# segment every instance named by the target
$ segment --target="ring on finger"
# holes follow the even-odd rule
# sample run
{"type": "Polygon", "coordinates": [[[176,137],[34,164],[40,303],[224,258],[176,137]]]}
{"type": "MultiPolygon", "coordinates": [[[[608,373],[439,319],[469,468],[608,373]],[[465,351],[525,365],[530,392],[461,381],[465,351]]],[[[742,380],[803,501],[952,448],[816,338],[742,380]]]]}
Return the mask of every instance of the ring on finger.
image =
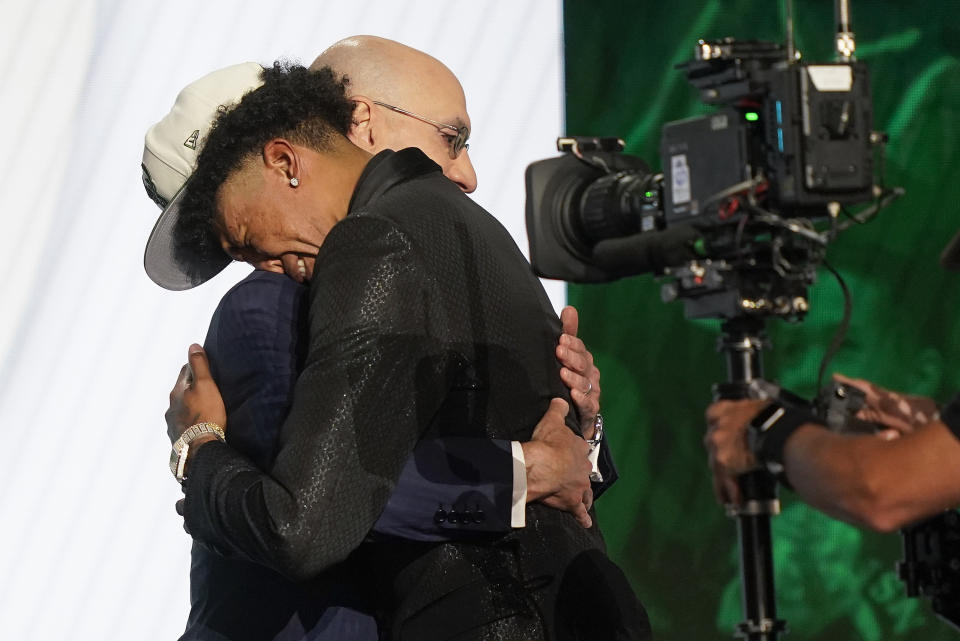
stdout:
{"type": "Polygon", "coordinates": [[[588,381],[588,387],[585,393],[585,395],[589,395],[592,393],[593,389],[593,385],[591,381],[588,381]]]}

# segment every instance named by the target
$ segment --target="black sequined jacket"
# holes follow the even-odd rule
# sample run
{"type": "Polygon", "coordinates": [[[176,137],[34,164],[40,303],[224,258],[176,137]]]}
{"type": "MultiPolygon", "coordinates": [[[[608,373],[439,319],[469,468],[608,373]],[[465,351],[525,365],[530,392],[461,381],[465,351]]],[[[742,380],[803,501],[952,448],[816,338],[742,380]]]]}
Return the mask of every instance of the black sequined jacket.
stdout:
{"type": "MultiPolygon", "coordinates": [[[[201,446],[191,463],[185,501],[185,524],[194,537],[228,553],[267,565],[295,579],[307,579],[344,560],[358,547],[384,597],[383,637],[403,639],[482,638],[607,638],[603,625],[630,633],[616,638],[646,638],[646,617],[621,572],[606,557],[598,528],[582,529],[569,514],[535,504],[527,506],[527,526],[493,539],[454,543],[364,542],[417,440],[425,436],[478,436],[526,441],[553,397],[570,397],[560,378],[554,349],[562,327],[536,277],[504,227],[462,192],[418,149],[378,153],[364,170],[354,193],[349,215],[332,229],[318,254],[309,293],[310,344],[306,365],[297,382],[292,409],[281,431],[279,450],[274,467],[266,474],[223,443],[201,446]]],[[[572,412],[567,424],[579,431],[572,412]]]]}

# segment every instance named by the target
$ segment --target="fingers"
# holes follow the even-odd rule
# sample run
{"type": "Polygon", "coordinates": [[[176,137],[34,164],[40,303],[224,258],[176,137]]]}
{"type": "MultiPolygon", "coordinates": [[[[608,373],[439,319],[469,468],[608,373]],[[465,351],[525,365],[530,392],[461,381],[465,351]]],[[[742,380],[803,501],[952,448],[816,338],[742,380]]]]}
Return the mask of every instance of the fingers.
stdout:
{"type": "Polygon", "coordinates": [[[284,273],[298,283],[303,283],[307,281],[307,276],[305,268],[305,264],[300,256],[292,253],[284,253],[280,259],[284,273]]]}
{"type": "MultiPolygon", "coordinates": [[[[583,501],[584,494],[581,494],[581,499],[573,499],[567,494],[555,494],[543,499],[543,504],[555,509],[570,513],[583,528],[590,528],[592,525],[592,519],[588,512],[589,506],[583,501]]],[[[591,493],[591,503],[592,505],[592,491],[591,493]]]]}
{"type": "Polygon", "coordinates": [[[190,425],[205,421],[217,423],[222,426],[226,426],[226,414],[222,398],[211,373],[208,358],[201,345],[192,344],[188,352],[188,363],[181,368],[176,384],[170,394],[170,405],[165,415],[168,435],[173,443],[190,425]]]}
{"type": "Polygon", "coordinates": [[[875,385],[864,379],[857,379],[848,377],[839,373],[834,373],[832,377],[836,381],[859,388],[864,392],[868,392],[875,385]]]}
{"type": "Polygon", "coordinates": [[[579,503],[572,512],[573,515],[579,524],[586,529],[590,528],[592,525],[592,520],[587,510],[586,506],[582,503],[579,503]]]}
{"type": "MultiPolygon", "coordinates": [[[[175,502],[175,507],[176,513],[182,517],[184,516],[184,505],[185,499],[182,498],[175,502]]],[[[187,526],[185,520],[182,525],[184,530],[187,534],[191,534],[191,533],[187,526]]]]}
{"type": "Polygon", "coordinates": [[[561,312],[560,317],[563,333],[571,336],[572,337],[576,337],[578,330],[578,311],[572,306],[565,306],[561,312]]]}
{"type": "Polygon", "coordinates": [[[741,502],[741,496],[739,484],[736,478],[729,475],[722,466],[711,464],[712,482],[715,499],[719,505],[732,505],[739,506],[741,502]]]}
{"type": "Polygon", "coordinates": [[[557,429],[566,430],[565,422],[565,418],[569,410],[569,406],[566,401],[560,398],[553,398],[550,403],[547,410],[535,427],[531,437],[531,441],[547,438],[551,435],[556,433],[557,429]]]}
{"type": "Polygon", "coordinates": [[[559,419],[562,423],[569,411],[569,405],[563,398],[553,398],[550,402],[550,404],[544,418],[550,417],[553,420],[559,419]]]}
{"type": "Polygon", "coordinates": [[[723,476],[714,470],[711,477],[714,495],[718,504],[723,505],[728,501],[725,489],[723,476]]]}
{"type": "Polygon", "coordinates": [[[590,424],[600,409],[600,371],[594,364],[593,357],[579,338],[563,334],[556,349],[556,355],[562,366],[560,372],[561,378],[564,383],[571,391],[571,398],[576,404],[581,417],[590,424]]]}
{"type": "Polygon", "coordinates": [[[569,410],[569,404],[561,398],[551,399],[549,408],[537,425],[530,441],[522,444],[526,464],[528,500],[542,501],[546,505],[572,514],[583,527],[592,527],[592,518],[586,513],[592,505],[593,497],[589,481],[592,465],[589,459],[590,445],[566,426],[565,419],[569,410]]]}
{"type": "Polygon", "coordinates": [[[188,353],[188,366],[192,370],[191,385],[194,381],[212,379],[208,360],[205,352],[201,346],[195,343],[190,346],[188,353]]]}
{"type": "Polygon", "coordinates": [[[705,411],[705,418],[708,425],[713,425],[717,423],[719,419],[727,413],[735,401],[721,400],[710,404],[705,411]]]}
{"type": "Polygon", "coordinates": [[[708,464],[711,471],[714,494],[718,503],[739,505],[741,501],[741,493],[736,476],[753,468],[756,463],[746,441],[746,424],[766,402],[751,400],[740,401],[719,401],[710,405],[705,412],[708,427],[703,442],[708,454],[708,464]]]}
{"type": "Polygon", "coordinates": [[[575,372],[565,367],[560,370],[561,379],[565,385],[570,389],[574,399],[579,405],[592,397],[596,401],[595,405],[599,405],[599,397],[601,393],[599,377],[599,371],[594,380],[587,376],[575,372]]]}
{"type": "Polygon", "coordinates": [[[836,381],[856,388],[863,392],[865,396],[865,406],[879,406],[883,399],[890,392],[864,379],[851,378],[838,373],[834,373],[832,378],[836,381]]]}
{"type": "Polygon", "coordinates": [[[175,398],[181,396],[186,389],[189,388],[192,383],[192,372],[188,363],[182,366],[175,383],[169,394],[169,399],[172,405],[175,398]]]}
{"type": "Polygon", "coordinates": [[[728,476],[723,477],[724,490],[726,499],[723,504],[731,504],[735,506],[740,506],[742,501],[741,493],[739,484],[736,479],[728,476]]]}
{"type": "Polygon", "coordinates": [[[556,351],[556,355],[561,364],[571,369],[580,374],[588,374],[593,366],[593,356],[586,348],[582,340],[566,334],[562,334],[559,340],[556,351]]]}

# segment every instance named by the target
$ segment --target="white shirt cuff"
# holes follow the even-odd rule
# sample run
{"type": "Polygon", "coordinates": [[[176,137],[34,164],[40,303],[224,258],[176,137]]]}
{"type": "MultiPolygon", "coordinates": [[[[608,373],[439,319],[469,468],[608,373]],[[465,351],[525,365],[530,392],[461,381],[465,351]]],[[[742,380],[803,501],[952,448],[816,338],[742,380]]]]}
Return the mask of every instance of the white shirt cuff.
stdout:
{"type": "Polygon", "coordinates": [[[592,468],[590,477],[591,481],[598,482],[602,482],[603,478],[598,466],[598,462],[600,451],[600,445],[598,444],[592,448],[587,456],[591,464],[592,468]]]}
{"type": "Polygon", "coordinates": [[[511,445],[513,466],[513,484],[511,518],[511,526],[514,528],[520,528],[525,527],[525,512],[527,493],[527,484],[525,464],[525,460],[522,447],[520,441],[511,441],[511,445]]]}

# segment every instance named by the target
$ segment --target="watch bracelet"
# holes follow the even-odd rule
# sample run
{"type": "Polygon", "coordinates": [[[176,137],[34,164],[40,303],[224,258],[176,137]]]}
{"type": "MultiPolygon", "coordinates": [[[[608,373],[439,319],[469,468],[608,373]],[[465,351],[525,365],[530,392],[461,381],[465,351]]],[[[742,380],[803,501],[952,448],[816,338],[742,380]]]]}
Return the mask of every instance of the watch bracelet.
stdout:
{"type": "Polygon", "coordinates": [[[599,411],[594,418],[594,433],[593,437],[589,439],[585,439],[592,449],[596,448],[600,444],[603,439],[604,431],[604,420],[602,415],[599,411]]]}
{"type": "Polygon", "coordinates": [[[172,444],[172,448],[169,467],[176,480],[181,483],[184,477],[181,472],[184,468],[186,455],[189,453],[189,446],[195,439],[204,434],[213,434],[220,442],[225,442],[225,435],[222,428],[219,424],[211,422],[202,422],[193,425],[182,432],[179,438],[172,444]]]}
{"type": "Polygon", "coordinates": [[[201,422],[191,426],[181,434],[179,440],[183,440],[184,445],[189,444],[193,440],[203,434],[209,433],[213,434],[221,441],[225,441],[225,435],[223,429],[219,424],[212,422],[201,422]],[[188,433],[192,433],[188,438],[184,438],[188,433]]]}

